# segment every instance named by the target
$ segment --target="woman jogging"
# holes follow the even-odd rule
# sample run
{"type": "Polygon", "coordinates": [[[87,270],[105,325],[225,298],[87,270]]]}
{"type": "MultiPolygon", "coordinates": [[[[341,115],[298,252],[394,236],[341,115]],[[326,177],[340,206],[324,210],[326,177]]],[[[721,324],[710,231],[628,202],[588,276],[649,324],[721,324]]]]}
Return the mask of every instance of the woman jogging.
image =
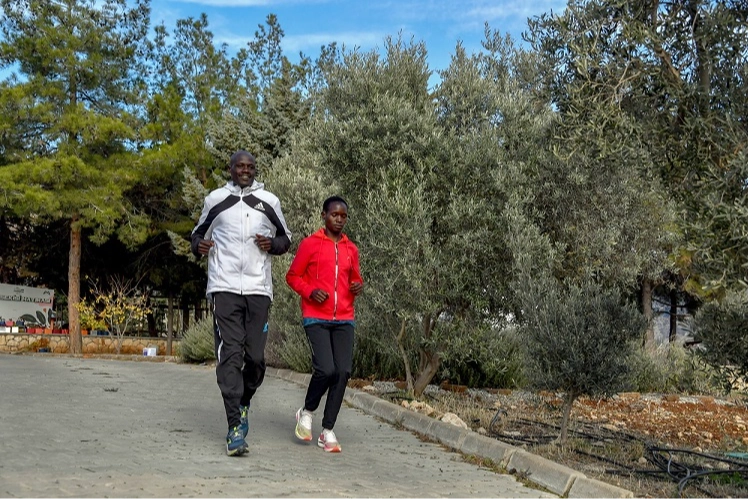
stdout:
{"type": "Polygon", "coordinates": [[[304,406],[297,410],[295,436],[304,441],[312,441],[312,421],[314,412],[319,406],[323,395],[328,392],[322,422],[322,431],[316,443],[327,452],[338,452],[342,450],[333,430],[343,399],[346,386],[351,374],[354,337],[354,300],[363,291],[363,282],[360,273],[358,248],[342,232],[348,218],[348,205],[342,197],[334,196],[324,200],[322,214],[324,227],[302,240],[295,257],[286,275],[286,281],[293,290],[301,296],[302,321],[312,352],[313,373],[307,390],[304,406]]]}

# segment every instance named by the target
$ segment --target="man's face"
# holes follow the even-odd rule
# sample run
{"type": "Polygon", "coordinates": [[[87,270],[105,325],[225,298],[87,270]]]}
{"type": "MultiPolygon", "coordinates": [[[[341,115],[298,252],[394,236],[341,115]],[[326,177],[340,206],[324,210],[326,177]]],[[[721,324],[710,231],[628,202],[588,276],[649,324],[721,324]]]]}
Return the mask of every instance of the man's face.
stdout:
{"type": "Polygon", "coordinates": [[[249,186],[253,183],[256,173],[256,167],[255,160],[251,157],[247,155],[242,155],[237,158],[235,163],[230,168],[231,177],[235,184],[236,184],[242,188],[249,186]]]}

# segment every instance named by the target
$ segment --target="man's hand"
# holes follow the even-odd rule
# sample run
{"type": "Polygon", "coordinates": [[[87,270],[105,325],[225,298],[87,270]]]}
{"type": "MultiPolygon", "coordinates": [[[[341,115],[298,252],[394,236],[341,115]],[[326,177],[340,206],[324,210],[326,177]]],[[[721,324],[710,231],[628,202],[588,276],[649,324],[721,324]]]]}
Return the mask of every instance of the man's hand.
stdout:
{"type": "Polygon", "coordinates": [[[255,239],[255,244],[262,250],[268,252],[272,246],[271,242],[271,238],[269,238],[260,234],[256,234],[255,239]]]}
{"type": "Polygon", "coordinates": [[[214,245],[215,243],[211,240],[201,239],[198,244],[197,249],[198,249],[198,253],[202,255],[208,255],[210,250],[214,245]]]}
{"type": "Polygon", "coordinates": [[[310,298],[318,303],[322,303],[329,297],[328,293],[320,289],[314,289],[310,295],[310,298]]]}
{"type": "Polygon", "coordinates": [[[351,293],[355,296],[358,296],[363,290],[364,286],[363,282],[357,281],[355,281],[350,284],[350,289],[351,293]]]}

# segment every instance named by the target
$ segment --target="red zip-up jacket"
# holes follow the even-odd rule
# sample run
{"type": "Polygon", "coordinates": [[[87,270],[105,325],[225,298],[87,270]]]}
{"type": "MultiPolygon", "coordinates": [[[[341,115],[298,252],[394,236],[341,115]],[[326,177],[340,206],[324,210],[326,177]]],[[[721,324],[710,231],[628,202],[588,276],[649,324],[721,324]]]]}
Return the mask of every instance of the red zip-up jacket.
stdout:
{"type": "Polygon", "coordinates": [[[286,281],[291,288],[301,296],[302,317],[326,320],[354,320],[354,305],[355,297],[350,291],[350,283],[355,282],[363,282],[360,272],[358,248],[344,233],[337,243],[325,235],[325,229],[321,229],[302,240],[286,276],[286,281]],[[327,292],[330,296],[322,303],[318,303],[309,297],[316,288],[327,292]]]}

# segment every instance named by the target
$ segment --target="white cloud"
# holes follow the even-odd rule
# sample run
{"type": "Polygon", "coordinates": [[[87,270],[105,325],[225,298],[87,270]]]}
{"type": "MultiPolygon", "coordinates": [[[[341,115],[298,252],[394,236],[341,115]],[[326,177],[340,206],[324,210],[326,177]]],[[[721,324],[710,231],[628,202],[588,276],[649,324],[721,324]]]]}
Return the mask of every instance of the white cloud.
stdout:
{"type": "MultiPolygon", "coordinates": [[[[295,35],[285,35],[281,43],[284,52],[288,55],[296,55],[300,52],[312,57],[316,57],[320,47],[336,41],[340,48],[344,44],[347,50],[357,48],[368,50],[382,45],[387,34],[376,32],[341,32],[339,33],[314,33],[295,35]]],[[[214,33],[214,39],[217,44],[226,44],[232,52],[246,46],[255,37],[249,36],[214,33]]]]}
{"type": "Polygon", "coordinates": [[[473,23],[480,25],[486,22],[516,18],[524,22],[526,18],[543,12],[563,10],[566,6],[566,0],[463,0],[459,2],[452,0],[415,0],[404,2],[400,0],[393,0],[384,2],[370,3],[369,8],[387,12],[389,17],[410,22],[425,23],[436,21],[447,21],[455,23],[473,23]]]}
{"type": "Polygon", "coordinates": [[[566,6],[566,0],[537,0],[532,2],[524,0],[514,0],[508,1],[506,0],[502,2],[488,2],[482,1],[472,2],[471,7],[464,12],[466,17],[481,19],[485,21],[497,20],[518,17],[524,20],[541,12],[562,11],[566,6]]]}
{"type": "Polygon", "coordinates": [[[214,41],[216,45],[225,44],[231,49],[236,50],[240,48],[246,48],[248,42],[254,38],[253,36],[239,36],[219,34],[214,34],[214,41]]]}
{"type": "MultiPolygon", "coordinates": [[[[431,40],[431,46],[440,35],[443,39],[456,40],[473,40],[478,32],[480,39],[486,22],[492,29],[505,33],[512,33],[516,42],[519,35],[527,26],[527,18],[552,10],[561,12],[566,6],[566,0],[463,0],[459,1],[449,0],[383,0],[368,3],[367,7],[375,17],[389,19],[394,25],[409,26],[405,31],[414,33],[416,37],[431,40]]],[[[474,48],[480,48],[477,41],[474,48]]]]}
{"type": "Polygon", "coordinates": [[[183,3],[190,3],[218,7],[246,7],[265,6],[271,4],[271,0],[178,0],[183,3]]]}
{"type": "Polygon", "coordinates": [[[314,55],[321,46],[326,45],[336,41],[339,47],[345,45],[347,51],[357,47],[366,50],[370,49],[382,44],[386,34],[378,32],[362,32],[315,33],[297,35],[292,35],[284,37],[282,44],[285,51],[293,53],[304,52],[308,55],[314,55]]]}
{"type": "Polygon", "coordinates": [[[214,7],[251,7],[276,6],[279,4],[313,4],[326,3],[330,0],[173,0],[176,2],[197,4],[214,7]]]}

